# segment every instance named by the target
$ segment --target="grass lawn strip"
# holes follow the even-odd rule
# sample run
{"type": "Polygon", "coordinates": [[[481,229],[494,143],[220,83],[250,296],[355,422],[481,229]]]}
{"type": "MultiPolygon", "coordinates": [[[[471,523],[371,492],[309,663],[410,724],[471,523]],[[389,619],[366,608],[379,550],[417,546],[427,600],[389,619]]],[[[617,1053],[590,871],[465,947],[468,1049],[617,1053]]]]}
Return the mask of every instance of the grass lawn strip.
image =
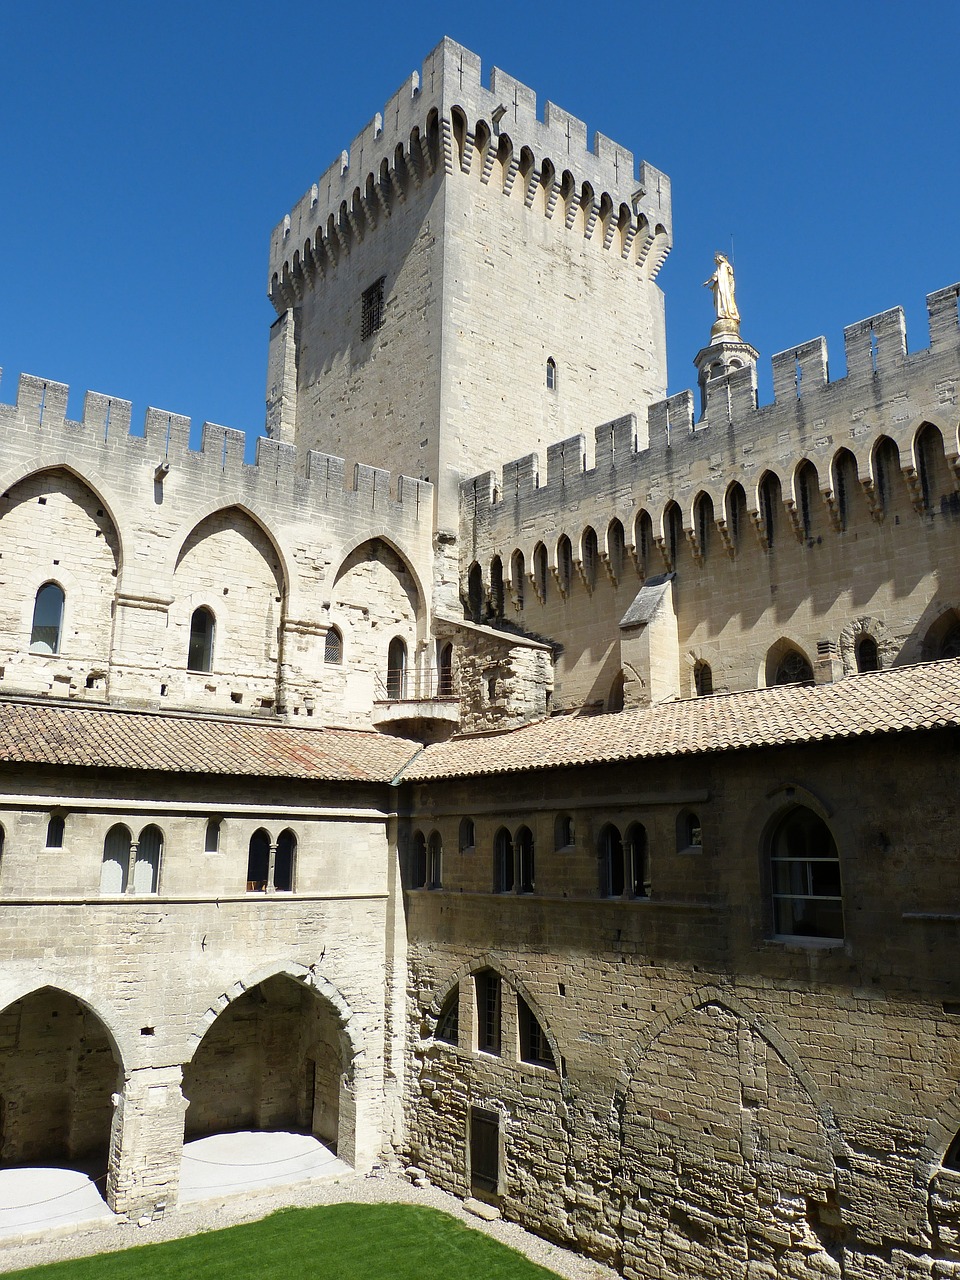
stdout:
{"type": "Polygon", "coordinates": [[[172,1241],[7,1273],[7,1280],[30,1277],[39,1280],[229,1280],[396,1280],[557,1280],[556,1274],[535,1264],[516,1251],[464,1225],[446,1213],[422,1206],[391,1203],[374,1205],[348,1204],[281,1211],[259,1221],[172,1241]]]}

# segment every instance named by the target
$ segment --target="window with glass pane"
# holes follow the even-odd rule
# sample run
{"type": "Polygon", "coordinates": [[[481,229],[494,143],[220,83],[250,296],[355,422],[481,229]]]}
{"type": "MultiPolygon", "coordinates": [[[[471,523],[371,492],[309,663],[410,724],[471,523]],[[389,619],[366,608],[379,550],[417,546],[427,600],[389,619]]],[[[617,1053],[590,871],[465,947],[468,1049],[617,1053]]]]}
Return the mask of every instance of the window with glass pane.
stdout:
{"type": "Polygon", "coordinates": [[[775,935],[782,936],[819,938],[840,941],[844,936],[844,927],[839,858],[835,842],[825,823],[809,809],[799,808],[789,813],[780,823],[773,835],[770,860],[775,935]]]}

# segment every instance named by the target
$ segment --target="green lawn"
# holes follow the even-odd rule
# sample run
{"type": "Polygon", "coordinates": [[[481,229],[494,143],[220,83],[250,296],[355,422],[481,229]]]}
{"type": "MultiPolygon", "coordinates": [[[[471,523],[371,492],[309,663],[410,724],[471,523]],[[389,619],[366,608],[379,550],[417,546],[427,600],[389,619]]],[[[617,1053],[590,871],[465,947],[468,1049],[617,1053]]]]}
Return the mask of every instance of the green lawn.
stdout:
{"type": "Polygon", "coordinates": [[[411,1280],[556,1280],[556,1275],[534,1264],[521,1255],[437,1210],[404,1204],[344,1205],[281,1211],[261,1221],[165,1243],[9,1273],[7,1278],[34,1277],[40,1280],[234,1280],[411,1280]]]}

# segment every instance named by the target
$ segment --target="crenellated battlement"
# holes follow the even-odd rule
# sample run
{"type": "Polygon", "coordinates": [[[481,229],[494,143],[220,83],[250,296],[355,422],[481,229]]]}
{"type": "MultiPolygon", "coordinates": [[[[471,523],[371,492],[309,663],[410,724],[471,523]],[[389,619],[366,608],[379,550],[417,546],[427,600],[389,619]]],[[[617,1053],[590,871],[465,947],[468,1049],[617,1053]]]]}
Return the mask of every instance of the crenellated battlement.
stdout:
{"type": "Polygon", "coordinates": [[[114,475],[117,469],[131,481],[139,468],[152,470],[158,500],[163,486],[180,475],[194,489],[205,486],[224,493],[225,500],[246,502],[267,508],[287,508],[298,516],[336,513],[346,519],[358,511],[368,521],[373,511],[402,522],[432,519],[433,487],[429,482],[361,464],[348,468],[342,458],[310,450],[303,464],[294,446],[258,436],[254,464],[244,462],[245,432],[206,422],[202,426],[199,450],[190,447],[191,419],[150,406],[145,413],[143,435],[131,433],[131,402],[88,391],[79,423],[67,419],[68,385],[21,373],[15,404],[0,404],[0,429],[6,442],[16,437],[21,450],[33,435],[37,457],[46,465],[56,465],[68,456],[80,455],[86,465],[114,475]]]}
{"type": "Polygon", "coordinates": [[[877,443],[885,437],[896,445],[906,483],[915,492],[919,468],[916,441],[921,424],[931,422],[942,432],[946,462],[960,476],[960,283],[928,295],[930,346],[908,353],[903,309],[892,309],[845,327],[846,376],[830,381],[826,340],[820,337],[772,356],[774,400],[758,406],[755,368],[746,367],[707,383],[705,413],[696,420],[694,394],[688,390],[650,405],[646,413],[629,415],[596,427],[593,463],[590,467],[585,436],[578,435],[548,446],[545,470],[534,453],[505,464],[500,475],[487,471],[461,486],[464,573],[472,561],[509,556],[516,547],[529,559],[535,544],[542,540],[555,564],[557,539],[565,534],[576,549],[584,527],[596,528],[604,555],[604,532],[612,521],[621,523],[627,548],[635,547],[641,522],[648,520],[651,537],[663,548],[668,540],[669,511],[676,503],[687,538],[696,545],[698,503],[708,497],[722,536],[725,531],[727,495],[735,482],[743,487],[747,509],[762,532],[761,485],[767,475],[776,476],[787,511],[798,510],[797,475],[802,462],[815,466],[821,494],[831,512],[835,504],[835,465],[839,451],[853,456],[859,480],[875,508],[877,443]]]}
{"type": "Polygon", "coordinates": [[[597,131],[589,148],[585,123],[547,100],[539,119],[535,92],[495,66],[487,88],[482,82],[480,58],[446,37],[330,166],[272,231],[268,292],[279,312],[296,303],[306,280],[328,269],[414,189],[419,188],[438,171],[469,173],[474,165],[482,182],[489,183],[496,160],[502,164],[502,188],[508,196],[519,178],[528,207],[542,186],[544,213],[572,229],[579,215],[584,237],[601,237],[604,249],[616,246],[623,257],[644,267],[654,278],[672,243],[670,182],[663,173],[597,131]]]}

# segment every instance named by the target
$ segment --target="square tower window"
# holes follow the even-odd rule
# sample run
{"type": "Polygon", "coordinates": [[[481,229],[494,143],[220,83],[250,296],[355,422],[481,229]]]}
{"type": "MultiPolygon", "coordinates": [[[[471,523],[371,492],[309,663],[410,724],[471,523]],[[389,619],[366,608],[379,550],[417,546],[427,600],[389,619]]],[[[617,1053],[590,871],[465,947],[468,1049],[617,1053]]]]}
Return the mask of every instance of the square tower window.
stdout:
{"type": "Polygon", "coordinates": [[[384,322],[384,295],[385,277],[381,277],[363,292],[361,307],[361,340],[365,341],[381,328],[384,322]]]}

